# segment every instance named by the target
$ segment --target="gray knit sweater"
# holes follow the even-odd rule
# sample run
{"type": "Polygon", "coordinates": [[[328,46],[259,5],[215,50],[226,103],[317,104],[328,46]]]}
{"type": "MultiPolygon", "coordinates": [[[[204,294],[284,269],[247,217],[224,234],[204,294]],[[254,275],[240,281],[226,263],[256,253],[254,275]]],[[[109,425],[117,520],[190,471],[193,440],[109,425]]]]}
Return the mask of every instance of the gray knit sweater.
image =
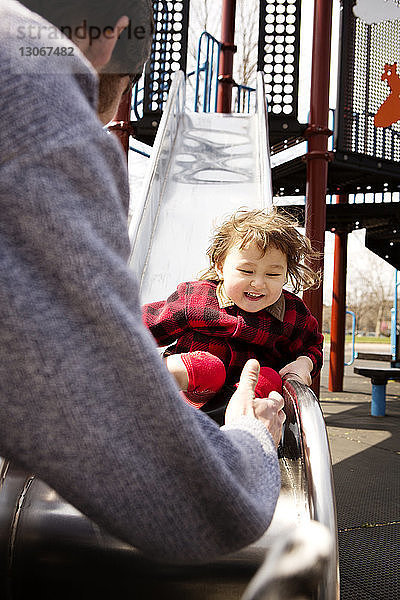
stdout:
{"type": "Polygon", "coordinates": [[[0,10],[0,375],[0,453],[43,479],[69,502],[108,531],[150,555],[170,561],[201,561],[235,550],[260,537],[272,518],[280,487],[278,460],[270,435],[260,422],[248,417],[222,431],[210,418],[182,402],[174,382],[161,362],[151,335],[142,324],[137,285],[126,265],[129,249],[126,222],[128,188],[125,162],[117,140],[104,132],[96,115],[97,77],[76,47],[73,59],[54,56],[40,61],[19,55],[20,46],[64,46],[66,41],[50,39],[33,40],[16,38],[17,27],[46,23],[12,0],[2,0],[0,10]]]}

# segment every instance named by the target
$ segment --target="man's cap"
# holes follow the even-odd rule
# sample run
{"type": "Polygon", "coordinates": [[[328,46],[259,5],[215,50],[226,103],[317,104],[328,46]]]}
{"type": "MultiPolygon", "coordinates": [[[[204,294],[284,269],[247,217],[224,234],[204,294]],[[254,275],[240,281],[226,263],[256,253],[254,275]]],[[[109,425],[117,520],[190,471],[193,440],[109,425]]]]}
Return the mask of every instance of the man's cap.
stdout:
{"type": "Polygon", "coordinates": [[[104,31],[114,27],[119,18],[126,15],[129,19],[129,25],[120,35],[109,63],[103,68],[102,72],[107,73],[130,74],[140,74],[147,59],[149,58],[154,31],[153,18],[153,0],[20,0],[22,4],[48,21],[69,37],[83,38],[87,36],[92,44],[104,31]]]}
{"type": "Polygon", "coordinates": [[[128,27],[123,31],[118,40],[111,59],[102,72],[113,73],[125,73],[138,74],[142,72],[144,64],[149,57],[150,53],[154,30],[153,25],[153,4],[151,0],[131,0],[130,5],[132,7],[127,15],[130,19],[128,27]]]}

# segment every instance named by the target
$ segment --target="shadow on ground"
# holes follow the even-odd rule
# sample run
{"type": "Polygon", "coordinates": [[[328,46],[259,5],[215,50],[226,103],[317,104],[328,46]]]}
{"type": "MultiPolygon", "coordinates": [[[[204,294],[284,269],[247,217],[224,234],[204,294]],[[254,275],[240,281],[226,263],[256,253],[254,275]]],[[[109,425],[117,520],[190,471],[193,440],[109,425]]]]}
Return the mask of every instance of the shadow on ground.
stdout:
{"type": "Polygon", "coordinates": [[[346,366],[343,392],[329,392],[327,388],[327,373],[322,375],[320,399],[327,426],[332,456],[338,520],[341,591],[341,600],[399,600],[400,593],[400,383],[389,383],[387,389],[387,402],[386,417],[379,418],[370,416],[371,388],[370,381],[354,374],[352,368],[346,366]]]}

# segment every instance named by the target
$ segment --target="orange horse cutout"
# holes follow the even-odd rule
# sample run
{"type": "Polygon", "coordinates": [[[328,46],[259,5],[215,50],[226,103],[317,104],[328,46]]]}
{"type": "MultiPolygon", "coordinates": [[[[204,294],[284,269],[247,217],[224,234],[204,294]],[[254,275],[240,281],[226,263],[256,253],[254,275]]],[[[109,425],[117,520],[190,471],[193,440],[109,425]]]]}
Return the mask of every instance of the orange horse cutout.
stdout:
{"type": "Polygon", "coordinates": [[[382,81],[386,80],[391,90],[390,94],[379,108],[374,118],[374,125],[377,127],[387,127],[395,123],[400,120],[400,78],[397,72],[397,64],[396,62],[391,65],[385,63],[384,72],[381,76],[382,81]]]}

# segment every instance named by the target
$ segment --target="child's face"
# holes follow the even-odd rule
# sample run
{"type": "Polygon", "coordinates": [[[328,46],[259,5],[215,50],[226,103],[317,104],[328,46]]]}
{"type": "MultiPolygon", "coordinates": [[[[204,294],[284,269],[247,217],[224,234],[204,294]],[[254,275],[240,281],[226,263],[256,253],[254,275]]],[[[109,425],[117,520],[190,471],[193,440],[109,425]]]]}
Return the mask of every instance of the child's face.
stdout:
{"type": "Polygon", "coordinates": [[[271,305],[281,297],[282,288],[286,281],[287,269],[287,256],[275,247],[270,247],[263,256],[255,243],[246,248],[240,250],[238,246],[232,247],[228,252],[223,262],[216,265],[216,272],[224,282],[225,291],[232,301],[240,308],[248,312],[257,312],[271,305]]]}

